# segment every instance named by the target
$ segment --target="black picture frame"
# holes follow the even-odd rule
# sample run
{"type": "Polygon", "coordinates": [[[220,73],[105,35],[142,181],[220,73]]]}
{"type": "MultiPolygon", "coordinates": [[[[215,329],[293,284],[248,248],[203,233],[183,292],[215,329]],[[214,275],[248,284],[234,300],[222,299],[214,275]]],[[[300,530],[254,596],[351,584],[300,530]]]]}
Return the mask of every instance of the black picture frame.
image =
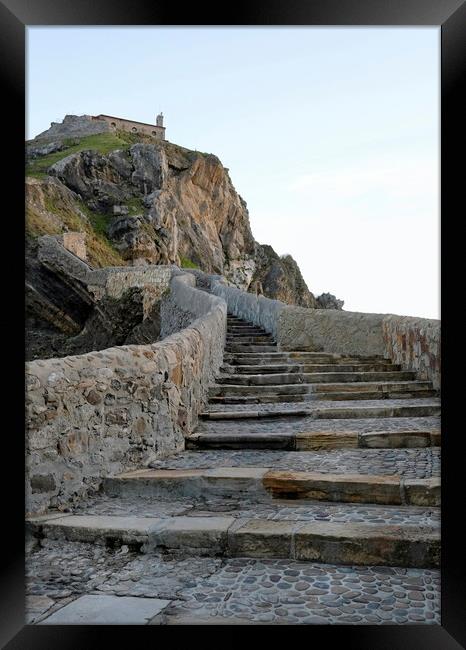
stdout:
{"type": "MultiPolygon", "coordinates": [[[[459,243],[454,218],[460,211],[464,180],[464,164],[461,159],[464,147],[464,106],[459,98],[465,80],[466,6],[464,0],[272,0],[266,3],[232,3],[222,7],[223,15],[210,5],[194,4],[183,6],[165,1],[125,0],[4,0],[0,2],[1,58],[4,153],[8,155],[3,192],[11,201],[4,223],[8,235],[5,253],[13,253],[3,286],[8,308],[1,324],[5,351],[12,353],[4,372],[8,372],[7,389],[4,393],[4,413],[10,416],[10,425],[3,430],[4,465],[12,465],[13,471],[9,477],[3,472],[4,537],[8,548],[2,555],[0,631],[0,644],[10,650],[45,648],[104,648],[109,646],[109,636],[112,630],[121,644],[135,644],[135,628],[127,626],[24,626],[24,435],[24,365],[24,304],[23,265],[19,259],[24,241],[24,157],[25,28],[34,25],[184,25],[289,26],[293,25],[358,26],[438,26],[441,30],[441,160],[442,348],[443,365],[442,398],[442,588],[441,625],[325,626],[291,627],[291,632],[302,631],[310,642],[343,643],[345,648],[379,650],[452,650],[466,646],[466,598],[465,545],[461,530],[464,495],[462,480],[464,457],[460,452],[461,427],[459,383],[454,378],[454,365],[462,364],[459,329],[463,324],[456,307],[447,297],[446,266],[450,278],[461,278],[463,252],[454,253],[454,244],[459,243]]],[[[137,627],[137,638],[153,644],[167,628],[137,627]]],[[[274,626],[272,632],[278,642],[290,633],[290,626],[274,626]]],[[[248,627],[245,632],[268,633],[269,626],[248,627]]],[[[233,641],[243,626],[234,626],[227,634],[233,641]]],[[[183,627],[170,627],[170,636],[177,638],[183,627]]],[[[455,294],[460,306],[465,302],[461,294],[455,294]]],[[[205,629],[197,628],[205,640],[205,629]]]]}

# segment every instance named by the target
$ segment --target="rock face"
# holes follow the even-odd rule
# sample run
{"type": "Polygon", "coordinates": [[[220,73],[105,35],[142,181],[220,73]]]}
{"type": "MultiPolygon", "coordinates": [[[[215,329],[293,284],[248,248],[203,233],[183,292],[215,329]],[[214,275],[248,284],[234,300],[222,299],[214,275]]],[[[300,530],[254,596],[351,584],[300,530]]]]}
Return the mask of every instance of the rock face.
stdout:
{"type": "Polygon", "coordinates": [[[316,302],[316,307],[320,309],[336,309],[343,310],[344,301],[338,299],[332,294],[328,293],[324,293],[317,297],[316,302]]]}
{"type": "Polygon", "coordinates": [[[291,255],[278,256],[270,245],[258,245],[256,253],[256,269],[252,281],[252,286],[259,282],[262,287],[262,291],[265,296],[288,303],[310,308],[316,308],[316,299],[308,288],[296,262],[291,255]]]}
{"type": "MultiPolygon", "coordinates": [[[[63,266],[41,258],[37,242],[27,241],[26,248],[26,360],[69,356],[126,344],[143,344],[157,340],[160,333],[160,296],[156,295],[146,310],[144,303],[147,299],[147,290],[139,287],[131,287],[121,292],[119,296],[102,295],[98,300],[88,285],[71,272],[67,272],[63,266]]],[[[68,254],[72,261],[73,256],[68,254]]]]}
{"type": "MultiPolygon", "coordinates": [[[[94,122],[85,116],[66,116],[62,124],[56,124],[27,145],[29,158],[43,174],[35,182],[41,185],[54,181],[55,193],[60,185],[66,193],[82,202],[84,217],[104,239],[120,260],[129,265],[154,264],[174,264],[184,267],[199,268],[208,273],[220,274],[240,289],[255,291],[258,282],[265,296],[306,307],[316,307],[316,301],[303,279],[296,263],[290,255],[279,257],[271,247],[259,245],[253,238],[246,203],[234,188],[228,173],[216,156],[186,149],[168,142],[141,135],[125,134],[121,132],[107,132],[105,122],[94,122]]],[[[74,220],[73,230],[80,230],[74,220]]]]}
{"type": "Polygon", "coordinates": [[[216,156],[199,154],[166,144],[138,143],[125,150],[116,150],[104,156],[94,151],[81,151],[65,157],[50,167],[49,173],[82,198],[90,209],[109,216],[108,237],[124,259],[131,263],[195,265],[209,272],[224,274],[231,268],[243,286],[251,278],[256,245],[250,229],[248,214],[245,204],[235,191],[227,173],[216,156]]]}

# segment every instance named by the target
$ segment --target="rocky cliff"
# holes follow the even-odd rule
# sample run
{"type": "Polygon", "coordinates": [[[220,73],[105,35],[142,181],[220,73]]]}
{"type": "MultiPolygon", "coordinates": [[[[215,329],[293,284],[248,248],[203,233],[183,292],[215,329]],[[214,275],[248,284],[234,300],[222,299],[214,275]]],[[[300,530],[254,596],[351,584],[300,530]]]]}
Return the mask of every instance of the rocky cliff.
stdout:
{"type": "Polygon", "coordinates": [[[56,124],[27,144],[27,232],[32,237],[42,234],[56,234],[71,230],[86,231],[90,263],[95,267],[128,264],[175,264],[224,275],[233,285],[246,290],[255,290],[259,281],[265,296],[307,307],[316,307],[316,300],[306,285],[297,265],[291,256],[279,257],[270,246],[257,244],[252,235],[246,203],[233,187],[228,171],[215,155],[189,150],[171,143],[120,131],[109,132],[107,124],[93,122],[91,130],[84,117],[67,116],[62,124],[56,124]]]}

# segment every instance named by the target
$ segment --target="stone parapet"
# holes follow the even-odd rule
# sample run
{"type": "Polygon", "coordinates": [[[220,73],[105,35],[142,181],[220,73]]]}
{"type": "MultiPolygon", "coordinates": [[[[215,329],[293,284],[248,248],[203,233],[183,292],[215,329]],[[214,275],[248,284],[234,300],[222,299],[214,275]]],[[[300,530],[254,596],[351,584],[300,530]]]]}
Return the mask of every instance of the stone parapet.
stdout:
{"type": "Polygon", "coordinates": [[[128,289],[134,287],[150,287],[157,290],[159,297],[168,288],[173,269],[171,266],[152,265],[138,267],[109,267],[90,271],[86,277],[86,281],[90,290],[98,297],[102,295],[107,295],[111,297],[118,298],[128,289]]]}
{"type": "Polygon", "coordinates": [[[261,327],[274,336],[279,350],[335,352],[340,354],[369,356],[380,355],[401,366],[403,370],[415,371],[420,379],[430,380],[436,390],[440,387],[440,321],[398,315],[355,312],[332,309],[312,309],[287,305],[281,302],[245,292],[228,285],[222,276],[205,274],[200,271],[190,271],[196,278],[198,284],[226,301],[229,312],[254,324],[261,327]]]}
{"type": "Polygon", "coordinates": [[[383,345],[382,324],[385,314],[373,314],[324,309],[309,309],[291,306],[286,306],[280,314],[277,326],[278,335],[277,342],[281,350],[296,350],[332,352],[353,355],[376,355],[383,354],[383,345]]]}
{"type": "Polygon", "coordinates": [[[66,277],[70,277],[81,281],[94,296],[97,301],[105,296],[120,298],[127,289],[135,287],[144,288],[145,292],[146,309],[168,289],[171,276],[174,270],[178,270],[177,266],[163,265],[148,265],[128,267],[109,267],[97,269],[93,269],[84,261],[85,249],[80,248],[80,244],[84,244],[84,233],[66,233],[60,236],[43,236],[38,239],[38,259],[42,265],[66,277]]]}
{"type": "Polygon", "coordinates": [[[172,334],[160,342],[147,345],[128,345],[77,356],[29,362],[26,366],[27,441],[27,473],[26,500],[28,513],[38,513],[53,507],[64,508],[72,502],[99,488],[103,478],[131,468],[145,466],[153,460],[181,450],[184,446],[184,436],[192,432],[205,402],[209,383],[222,362],[226,327],[226,305],[222,300],[201,292],[190,285],[193,277],[179,274],[172,279],[172,305],[188,316],[185,328],[179,331],[180,323],[173,319],[164,328],[172,330],[172,334]]]}
{"type": "Polygon", "coordinates": [[[426,319],[404,316],[395,316],[389,315],[382,322],[382,332],[384,344],[384,354],[394,362],[405,368],[415,371],[420,379],[430,380],[436,389],[440,389],[441,363],[441,329],[439,320],[426,319]]]}

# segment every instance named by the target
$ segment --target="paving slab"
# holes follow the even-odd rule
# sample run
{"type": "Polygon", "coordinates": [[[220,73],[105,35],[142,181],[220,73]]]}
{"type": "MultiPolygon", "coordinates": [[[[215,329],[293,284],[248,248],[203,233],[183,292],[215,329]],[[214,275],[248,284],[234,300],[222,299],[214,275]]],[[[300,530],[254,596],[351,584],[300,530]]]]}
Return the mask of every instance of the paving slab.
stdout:
{"type": "Polygon", "coordinates": [[[147,625],[152,618],[156,616],[168,605],[170,601],[152,598],[143,598],[107,595],[84,595],[60,609],[39,623],[45,625],[147,625]]]}

